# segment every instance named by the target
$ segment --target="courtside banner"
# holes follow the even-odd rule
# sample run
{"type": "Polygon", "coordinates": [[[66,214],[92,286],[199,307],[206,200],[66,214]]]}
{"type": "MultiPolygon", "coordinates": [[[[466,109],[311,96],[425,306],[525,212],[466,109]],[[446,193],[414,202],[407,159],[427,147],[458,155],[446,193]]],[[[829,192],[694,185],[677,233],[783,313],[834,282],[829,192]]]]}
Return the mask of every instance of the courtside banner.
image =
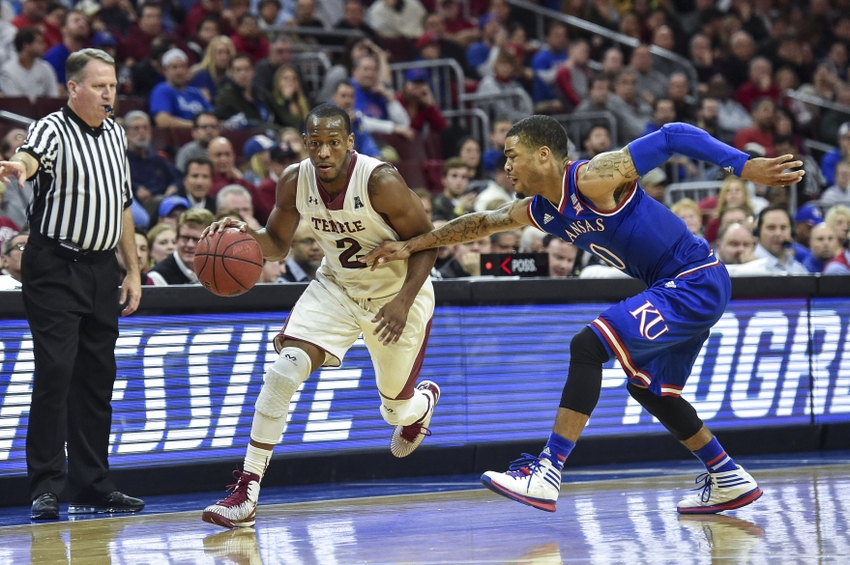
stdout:
{"type": "MultiPolygon", "coordinates": [[[[253,408],[266,369],[277,357],[270,343],[285,321],[286,313],[262,313],[122,317],[117,347],[118,377],[114,388],[110,467],[121,468],[226,458],[241,461],[250,431],[253,408]]],[[[535,439],[546,442],[567,374],[570,338],[606,308],[606,304],[584,304],[437,308],[421,377],[440,384],[442,392],[427,442],[429,446],[535,439]]],[[[850,298],[832,299],[735,300],[715,327],[697,360],[683,396],[693,402],[702,418],[714,429],[850,421],[850,298]]],[[[293,396],[285,437],[275,454],[307,454],[328,449],[388,449],[392,429],[379,416],[373,369],[363,342],[358,340],[338,369],[317,370],[293,396]]],[[[25,474],[25,441],[33,367],[32,342],[26,320],[4,320],[0,335],[0,476],[25,474]]],[[[615,360],[605,365],[601,398],[584,434],[596,436],[664,431],[627,393],[625,373],[615,360]]]]}

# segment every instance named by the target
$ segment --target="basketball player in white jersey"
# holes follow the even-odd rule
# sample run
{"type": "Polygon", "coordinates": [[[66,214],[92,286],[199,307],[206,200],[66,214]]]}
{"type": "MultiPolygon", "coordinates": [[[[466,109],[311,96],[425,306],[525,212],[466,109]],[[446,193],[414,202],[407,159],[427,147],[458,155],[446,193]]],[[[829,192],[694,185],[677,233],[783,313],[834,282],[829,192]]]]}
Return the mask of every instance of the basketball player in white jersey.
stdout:
{"type": "Polygon", "coordinates": [[[395,268],[372,271],[357,259],[386,239],[405,240],[433,229],[418,196],[409,189],[395,167],[353,151],[354,141],[348,113],[337,106],[324,104],[313,109],[306,118],[304,139],[310,158],[286,169],[276,188],[276,203],[264,230],[252,231],[244,222],[226,219],[210,225],[207,234],[235,226],[254,237],[268,260],[285,258],[302,217],[311,225],[313,235],[326,255],[313,280],[296,304],[274,344],[280,356],[268,370],[256,403],[250,439],[242,471],[233,471],[237,481],[228,497],[204,509],[202,520],[230,528],[253,525],[262,476],[286,426],[291,396],[314,369],[324,366],[338,366],[361,332],[374,364],[382,418],[394,428],[390,443],[391,452],[398,457],[408,456],[423,441],[441,390],[431,381],[416,382],[424,352],[434,308],[434,295],[429,273],[436,259],[436,249],[412,255],[407,262],[394,263],[395,268]]]}

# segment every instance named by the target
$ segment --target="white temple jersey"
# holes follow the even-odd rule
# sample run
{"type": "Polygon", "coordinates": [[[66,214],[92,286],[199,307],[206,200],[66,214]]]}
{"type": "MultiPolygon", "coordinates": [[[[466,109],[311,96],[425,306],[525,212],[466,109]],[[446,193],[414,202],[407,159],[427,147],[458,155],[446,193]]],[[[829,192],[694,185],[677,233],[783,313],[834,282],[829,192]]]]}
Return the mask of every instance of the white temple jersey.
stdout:
{"type": "Polygon", "coordinates": [[[296,206],[302,218],[308,220],[317,241],[323,249],[325,256],[319,269],[322,274],[335,282],[350,297],[356,299],[378,299],[397,293],[402,287],[407,271],[407,261],[397,261],[386,264],[371,272],[368,265],[357,262],[359,258],[386,240],[399,240],[398,234],[371,205],[368,188],[369,179],[374,170],[385,162],[353,152],[347,187],[331,201],[326,203],[320,191],[315,168],[310,160],[306,159],[300,163],[296,199],[296,206]]]}

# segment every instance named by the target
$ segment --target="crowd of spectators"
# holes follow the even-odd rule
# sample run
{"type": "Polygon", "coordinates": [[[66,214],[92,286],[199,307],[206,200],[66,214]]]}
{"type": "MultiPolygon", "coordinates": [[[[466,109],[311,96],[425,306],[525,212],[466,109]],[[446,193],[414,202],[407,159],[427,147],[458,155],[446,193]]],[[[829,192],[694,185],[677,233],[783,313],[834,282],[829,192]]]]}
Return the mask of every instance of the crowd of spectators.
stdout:
{"type": "MultiPolygon", "coordinates": [[[[514,121],[537,112],[567,117],[574,158],[591,158],[676,121],[688,122],[756,157],[792,153],[804,162],[805,181],[794,187],[767,189],[679,157],[642,177],[641,185],[656,201],[671,204],[666,187],[675,181],[713,181],[721,185],[718,196],[679,200],[672,207],[693,233],[708,240],[733,274],[850,273],[847,230],[850,222],[850,5],[847,0],[772,2],[765,0],[534,0],[542,8],[574,16],[639,41],[634,48],[551,17],[543,19],[542,35],[535,15],[501,0],[198,0],[194,2],[114,0],[2,0],[0,18],[0,96],[53,99],[65,95],[64,63],[70,53],[92,45],[115,56],[119,76],[117,114],[127,134],[140,262],[149,284],[196,283],[190,264],[199,233],[216,215],[235,214],[256,228],[263,225],[273,206],[276,182],[285,167],[307,156],[300,138],[302,120],[313,105],[330,101],[350,112],[358,151],[395,163],[439,223],[469,212],[495,208],[516,197],[502,169],[504,136],[514,121]],[[470,137],[469,123],[442,114],[465,93],[490,115],[491,130],[480,138],[470,137]],[[294,53],[325,50],[332,63],[319,86],[307,89],[294,53]],[[430,63],[452,58],[464,75],[449,86],[430,63]],[[402,73],[394,91],[391,63],[424,61],[402,73]],[[176,130],[177,145],[163,145],[158,134],[176,130]],[[660,49],[678,57],[658,56],[660,49]],[[450,101],[435,95],[450,92],[450,101]]],[[[479,275],[481,253],[525,252],[549,254],[550,276],[617,276],[613,269],[568,244],[532,232],[503,235],[441,251],[434,274],[445,278],[479,275]]],[[[14,278],[15,253],[22,250],[13,234],[26,231],[27,186],[0,187],[0,245],[4,274],[14,278]]],[[[310,280],[322,254],[307,232],[295,240],[290,257],[265,269],[263,280],[310,280]]],[[[0,150],[7,158],[23,140],[21,129],[7,127],[0,150]]]]}

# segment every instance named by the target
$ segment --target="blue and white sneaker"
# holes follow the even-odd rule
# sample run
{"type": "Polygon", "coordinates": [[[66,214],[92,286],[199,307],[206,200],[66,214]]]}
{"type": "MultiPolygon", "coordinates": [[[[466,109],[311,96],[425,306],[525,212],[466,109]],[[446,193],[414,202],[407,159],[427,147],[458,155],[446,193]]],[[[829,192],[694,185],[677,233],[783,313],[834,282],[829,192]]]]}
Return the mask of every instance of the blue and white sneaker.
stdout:
{"type": "Polygon", "coordinates": [[[695,482],[701,485],[696,488],[696,492],[688,496],[678,503],[677,509],[680,514],[712,514],[739,508],[749,504],[761,497],[763,492],[758,486],[755,480],[743,468],[739,467],[731,471],[715,473],[705,473],[698,476],[695,482]]]}
{"type": "Polygon", "coordinates": [[[548,458],[540,458],[524,453],[523,457],[512,462],[507,472],[503,473],[492,471],[485,472],[481,478],[482,484],[495,493],[539,509],[550,512],[555,512],[557,499],[560,493],[561,473],[548,458]]]}

